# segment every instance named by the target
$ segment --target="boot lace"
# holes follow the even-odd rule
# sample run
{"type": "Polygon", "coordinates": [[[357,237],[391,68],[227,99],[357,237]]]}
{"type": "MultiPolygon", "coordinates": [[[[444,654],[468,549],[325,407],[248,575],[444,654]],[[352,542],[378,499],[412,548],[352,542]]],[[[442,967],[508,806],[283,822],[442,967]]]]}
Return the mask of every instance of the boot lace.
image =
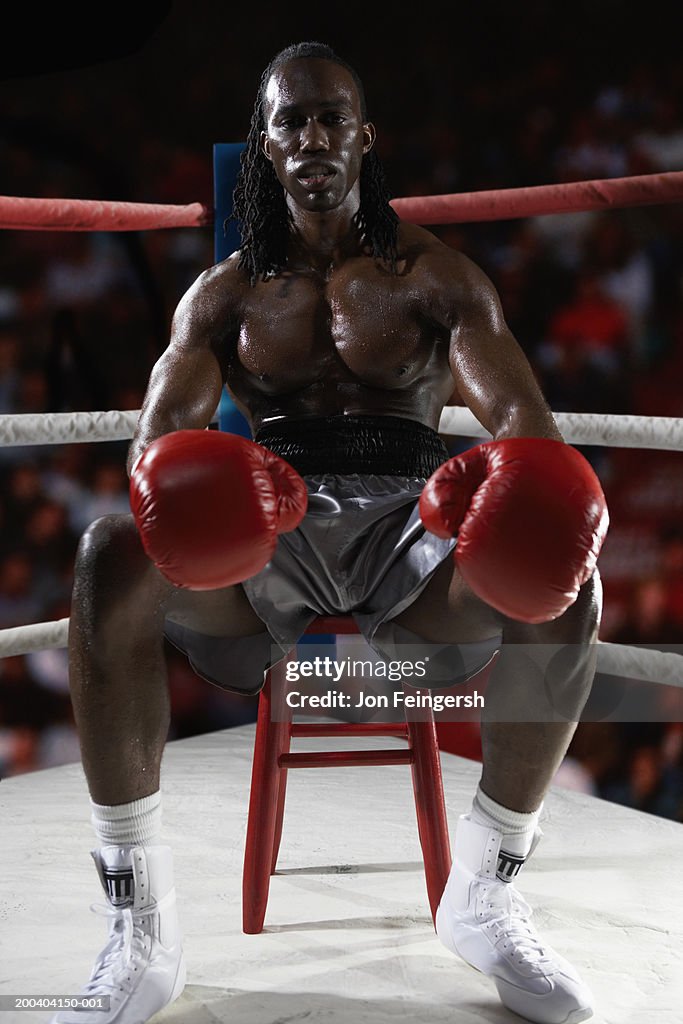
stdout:
{"type": "Polygon", "coordinates": [[[149,937],[142,926],[142,919],[158,911],[157,904],[134,913],[128,908],[113,908],[109,905],[95,903],[89,908],[95,913],[112,919],[109,934],[109,940],[99,955],[83,993],[89,995],[110,995],[115,991],[124,992],[129,991],[135,974],[139,969],[140,961],[146,959],[149,948],[149,937]]]}
{"type": "Polygon", "coordinates": [[[514,962],[528,965],[541,970],[554,963],[551,951],[541,941],[531,923],[532,909],[512,884],[499,882],[482,886],[479,894],[480,904],[477,915],[489,933],[494,945],[507,953],[514,962]]]}

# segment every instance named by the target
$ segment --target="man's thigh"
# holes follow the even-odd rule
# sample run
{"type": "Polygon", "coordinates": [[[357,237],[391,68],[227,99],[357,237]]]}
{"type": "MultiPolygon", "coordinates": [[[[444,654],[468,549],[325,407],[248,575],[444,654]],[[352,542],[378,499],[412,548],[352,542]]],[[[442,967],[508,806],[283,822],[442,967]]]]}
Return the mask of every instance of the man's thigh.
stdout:
{"type": "Polygon", "coordinates": [[[564,613],[551,621],[532,624],[515,620],[504,615],[477,597],[463,579],[453,558],[449,557],[441,564],[417,599],[392,621],[434,643],[467,643],[504,635],[507,642],[521,644],[570,644],[594,641],[596,625],[599,621],[602,602],[602,587],[597,570],[580,589],[576,600],[564,613]]]}
{"type": "Polygon", "coordinates": [[[476,596],[463,579],[452,557],[448,557],[437,569],[424,589],[412,604],[397,616],[392,621],[429,642],[462,644],[481,641],[501,635],[504,623],[508,620],[476,596]]]}
{"type": "Polygon", "coordinates": [[[265,632],[266,626],[251,606],[242,586],[238,585],[209,591],[195,591],[175,587],[164,603],[165,616],[167,620],[199,633],[211,636],[243,637],[265,632]]]}

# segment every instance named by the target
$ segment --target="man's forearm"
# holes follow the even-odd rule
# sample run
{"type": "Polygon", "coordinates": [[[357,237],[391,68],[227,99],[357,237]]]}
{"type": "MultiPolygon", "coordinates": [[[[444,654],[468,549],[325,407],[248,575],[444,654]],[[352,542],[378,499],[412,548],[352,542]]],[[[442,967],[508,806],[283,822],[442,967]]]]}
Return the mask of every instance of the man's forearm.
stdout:
{"type": "Polygon", "coordinates": [[[565,441],[550,409],[534,409],[520,407],[510,411],[493,436],[494,440],[499,440],[515,437],[534,437],[554,439],[560,441],[565,441]]]}
{"type": "Polygon", "coordinates": [[[129,478],[136,461],[149,445],[158,438],[180,428],[176,417],[164,416],[157,413],[153,416],[145,416],[144,409],[140,416],[136,430],[128,451],[126,462],[126,467],[129,478]]]}

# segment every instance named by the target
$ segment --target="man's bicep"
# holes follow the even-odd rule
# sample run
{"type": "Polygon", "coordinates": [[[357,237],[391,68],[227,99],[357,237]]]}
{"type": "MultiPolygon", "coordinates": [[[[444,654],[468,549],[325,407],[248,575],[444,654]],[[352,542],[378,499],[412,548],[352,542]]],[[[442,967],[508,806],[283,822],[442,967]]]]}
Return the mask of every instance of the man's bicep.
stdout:
{"type": "Polygon", "coordinates": [[[129,469],[144,449],[158,437],[176,430],[187,429],[203,429],[211,423],[220,399],[222,387],[222,376],[218,361],[210,349],[186,350],[170,345],[154,366],[149,381],[128,458],[129,469]]]}
{"type": "Polygon", "coordinates": [[[188,429],[205,427],[210,423],[220,398],[223,381],[219,362],[211,348],[181,346],[172,342],[156,364],[151,374],[142,410],[146,415],[167,418],[174,423],[173,429],[188,429]]]}
{"type": "Polygon", "coordinates": [[[215,413],[220,397],[223,384],[223,373],[216,353],[222,324],[212,314],[211,308],[201,302],[199,297],[190,290],[179,303],[173,318],[169,345],[152,369],[128,459],[129,468],[146,446],[161,435],[180,429],[202,429],[209,425],[215,413]]]}
{"type": "Polygon", "coordinates": [[[468,291],[451,334],[449,362],[458,392],[479,421],[494,437],[511,436],[522,434],[559,437],[559,433],[528,358],[507,325],[495,288],[481,271],[475,271],[468,291]]]}

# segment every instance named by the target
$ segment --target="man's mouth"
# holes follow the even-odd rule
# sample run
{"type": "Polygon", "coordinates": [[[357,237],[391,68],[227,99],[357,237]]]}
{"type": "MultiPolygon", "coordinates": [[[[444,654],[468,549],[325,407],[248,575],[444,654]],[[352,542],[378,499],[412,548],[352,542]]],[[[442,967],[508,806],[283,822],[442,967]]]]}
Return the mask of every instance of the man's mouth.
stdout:
{"type": "Polygon", "coordinates": [[[311,169],[307,168],[298,173],[297,177],[303,187],[310,191],[315,191],[324,190],[327,186],[334,176],[335,172],[329,168],[311,169]]]}

